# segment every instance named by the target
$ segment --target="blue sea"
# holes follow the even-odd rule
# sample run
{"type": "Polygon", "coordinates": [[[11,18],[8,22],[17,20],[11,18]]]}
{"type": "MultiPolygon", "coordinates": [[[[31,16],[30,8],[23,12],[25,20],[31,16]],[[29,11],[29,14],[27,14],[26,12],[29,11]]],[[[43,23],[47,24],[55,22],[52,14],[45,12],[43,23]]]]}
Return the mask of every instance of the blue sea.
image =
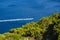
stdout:
{"type": "Polygon", "coordinates": [[[60,13],[60,0],[0,0],[0,20],[14,19],[21,18],[35,18],[32,20],[28,20],[22,21],[24,20],[19,21],[15,21],[7,22],[0,22],[0,33],[8,32],[9,30],[13,28],[17,28],[22,27],[20,26],[27,24],[25,23],[29,23],[33,21],[37,21],[41,18],[47,16],[48,16],[54,13],[60,13]]]}

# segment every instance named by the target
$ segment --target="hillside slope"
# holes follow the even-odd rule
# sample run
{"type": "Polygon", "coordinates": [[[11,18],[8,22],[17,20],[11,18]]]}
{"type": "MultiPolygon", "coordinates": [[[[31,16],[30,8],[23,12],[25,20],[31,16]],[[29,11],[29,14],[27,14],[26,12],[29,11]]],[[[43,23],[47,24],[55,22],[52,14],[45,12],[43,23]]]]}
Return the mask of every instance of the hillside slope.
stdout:
{"type": "Polygon", "coordinates": [[[22,27],[18,28],[14,28],[12,29],[8,32],[1,34],[0,35],[0,40],[60,40],[60,13],[58,14],[52,14],[51,16],[45,17],[36,22],[27,23],[26,25],[22,25],[22,27]]]}

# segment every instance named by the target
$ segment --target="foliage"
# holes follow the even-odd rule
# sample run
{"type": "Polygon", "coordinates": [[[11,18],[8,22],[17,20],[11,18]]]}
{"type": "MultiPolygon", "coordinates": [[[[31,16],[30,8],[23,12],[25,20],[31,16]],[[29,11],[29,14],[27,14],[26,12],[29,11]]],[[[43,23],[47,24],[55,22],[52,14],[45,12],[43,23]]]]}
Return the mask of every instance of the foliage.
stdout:
{"type": "Polygon", "coordinates": [[[52,14],[51,16],[47,17],[45,17],[41,19],[37,22],[35,22],[27,23],[26,25],[22,25],[22,27],[18,28],[14,28],[10,30],[10,31],[0,35],[0,40],[29,40],[28,37],[32,37],[37,40],[60,40],[60,14],[52,14]]]}
{"type": "Polygon", "coordinates": [[[5,36],[1,34],[0,35],[0,40],[5,40],[5,36]]]}

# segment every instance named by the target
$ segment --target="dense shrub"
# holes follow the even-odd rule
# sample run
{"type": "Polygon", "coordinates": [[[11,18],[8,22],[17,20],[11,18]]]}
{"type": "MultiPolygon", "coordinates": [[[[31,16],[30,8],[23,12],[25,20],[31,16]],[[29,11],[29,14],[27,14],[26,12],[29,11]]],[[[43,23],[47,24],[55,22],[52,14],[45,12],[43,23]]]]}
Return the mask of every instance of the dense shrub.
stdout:
{"type": "Polygon", "coordinates": [[[28,37],[35,38],[33,39],[40,40],[60,40],[60,13],[58,14],[54,14],[48,17],[45,17],[41,19],[37,22],[35,22],[27,23],[26,25],[22,25],[22,27],[18,28],[11,29],[9,32],[5,33],[0,35],[0,40],[24,40],[22,39],[27,40],[28,40],[28,37]]]}

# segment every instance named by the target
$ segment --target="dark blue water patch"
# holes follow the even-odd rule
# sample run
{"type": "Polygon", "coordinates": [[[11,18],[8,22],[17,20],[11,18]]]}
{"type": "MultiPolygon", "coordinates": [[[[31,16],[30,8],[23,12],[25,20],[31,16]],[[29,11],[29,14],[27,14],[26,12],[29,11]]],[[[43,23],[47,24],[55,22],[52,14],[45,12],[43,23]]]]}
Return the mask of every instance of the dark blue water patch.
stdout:
{"type": "Polygon", "coordinates": [[[51,0],[49,1],[56,2],[60,2],[60,0],[51,0]]]}
{"type": "Polygon", "coordinates": [[[60,8],[60,5],[59,5],[54,6],[60,8]]]}
{"type": "Polygon", "coordinates": [[[8,7],[16,7],[16,5],[14,4],[10,4],[12,5],[8,5],[8,7]]]}
{"type": "Polygon", "coordinates": [[[5,2],[7,0],[0,0],[0,2],[5,2]]]}
{"type": "Polygon", "coordinates": [[[27,24],[25,23],[30,23],[32,21],[17,21],[15,22],[0,22],[0,33],[4,33],[9,31],[10,29],[15,28],[19,28],[23,25],[27,24]]]}
{"type": "Polygon", "coordinates": [[[41,10],[45,8],[45,5],[41,4],[41,5],[36,4],[31,7],[30,8],[37,10],[41,10]]]}
{"type": "Polygon", "coordinates": [[[3,2],[7,2],[16,1],[18,0],[0,0],[1,4],[3,2]]]}

